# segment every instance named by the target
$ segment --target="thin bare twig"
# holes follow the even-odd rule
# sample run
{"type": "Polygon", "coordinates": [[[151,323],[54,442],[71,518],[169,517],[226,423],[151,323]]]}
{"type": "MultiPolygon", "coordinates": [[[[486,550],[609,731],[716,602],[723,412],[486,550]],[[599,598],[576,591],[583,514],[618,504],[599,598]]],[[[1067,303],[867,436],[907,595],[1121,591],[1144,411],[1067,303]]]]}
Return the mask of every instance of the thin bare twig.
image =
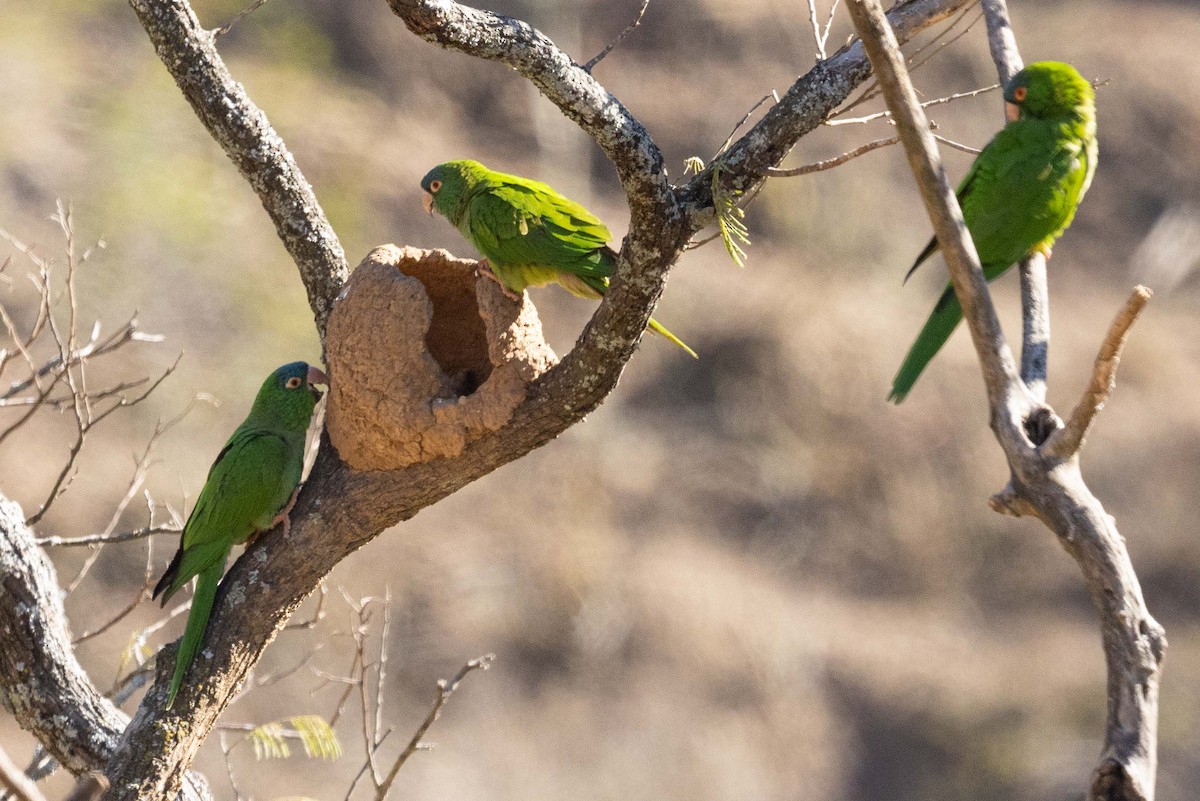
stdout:
{"type": "Polygon", "coordinates": [[[1090,382],[1063,428],[1054,432],[1046,443],[1045,450],[1047,454],[1059,458],[1069,458],[1080,451],[1097,414],[1105,405],[1115,387],[1117,366],[1130,329],[1151,298],[1152,292],[1144,286],[1136,286],[1125,305],[1113,321],[1102,343],[1095,361],[1090,382]]]}
{"type": "MultiPolygon", "coordinates": [[[[967,91],[951,94],[920,103],[921,108],[927,108],[952,102],[956,100],[973,97],[991,92],[1000,88],[1001,84],[994,84],[989,86],[967,91]]],[[[885,110],[871,114],[853,118],[840,119],[835,116],[823,124],[829,126],[836,126],[852,124],[863,124],[880,119],[891,117],[891,111],[885,110]]]]}
{"type": "Polygon", "coordinates": [[[388,655],[388,642],[391,624],[391,614],[392,598],[389,585],[385,590],[383,618],[383,623],[380,635],[379,654],[377,664],[377,681],[375,701],[375,717],[373,737],[374,747],[377,749],[382,739],[380,733],[383,729],[383,715],[388,655]]]}
{"type": "Polygon", "coordinates": [[[935,140],[952,148],[971,154],[978,155],[982,150],[947,138],[938,134],[934,134],[935,140]]]}
{"type": "MultiPolygon", "coordinates": [[[[958,14],[952,22],[928,41],[917,48],[908,58],[910,69],[914,70],[925,64],[935,55],[967,34],[979,20],[978,15],[965,28],[943,42],[967,16],[974,4],[973,2],[958,14]],[[916,58],[932,46],[933,51],[917,63],[916,58]]],[[[864,88],[858,97],[843,106],[831,115],[835,117],[845,113],[862,104],[880,95],[878,80],[872,80],[864,88]]]]}
{"type": "Polygon", "coordinates": [[[835,14],[841,0],[834,0],[831,5],[827,19],[823,27],[818,22],[815,0],[808,0],[808,5],[810,21],[817,50],[817,62],[824,61],[827,57],[826,46],[835,14]]]}
{"type": "Polygon", "coordinates": [[[399,756],[378,788],[375,801],[384,801],[399,771],[410,756],[422,747],[422,740],[429,729],[440,716],[443,707],[465,676],[476,670],[487,670],[495,659],[495,654],[488,654],[467,662],[450,681],[440,680],[437,685],[438,695],[426,718],[418,728],[409,743],[399,756]]]}
{"type": "Polygon", "coordinates": [[[582,68],[585,72],[591,73],[594,67],[602,60],[631,33],[640,25],[643,17],[647,10],[651,0],[644,0],[634,20],[613,40],[607,44],[603,50],[585,64],[582,68]]]}
{"type": "Polygon", "coordinates": [[[898,135],[884,139],[875,140],[835,157],[799,167],[786,169],[770,168],[767,172],[767,176],[778,178],[794,177],[835,168],[869,152],[900,142],[898,135]]]}
{"type": "Polygon", "coordinates": [[[255,12],[265,5],[270,0],[255,0],[250,5],[237,14],[224,25],[212,31],[214,39],[229,33],[231,29],[245,17],[255,12]]]}
{"type": "MultiPolygon", "coordinates": [[[[131,398],[123,395],[106,409],[94,414],[83,409],[84,401],[80,400],[75,406],[78,429],[77,437],[69,452],[68,458],[52,487],[49,494],[37,512],[30,517],[28,523],[32,526],[41,520],[55,502],[66,490],[74,473],[75,464],[84,445],[88,433],[119,409],[130,408],[139,404],[147,398],[178,368],[182,354],[170,366],[140,394],[131,398]]],[[[70,592],[87,571],[83,570],[67,591],[70,592]]],[[[67,370],[69,382],[71,373],[67,370]]],[[[72,386],[73,392],[77,388],[72,386]]]]}
{"type": "Polygon", "coordinates": [[[34,782],[27,777],[23,771],[15,764],[4,750],[0,748],[0,781],[18,801],[46,801],[44,797],[34,782]]]}
{"type": "Polygon", "coordinates": [[[160,534],[178,534],[182,529],[177,525],[173,523],[148,526],[128,531],[110,534],[100,533],[75,537],[67,537],[52,535],[38,538],[38,543],[45,547],[67,547],[94,546],[104,544],[112,544],[136,540],[160,534]]]}
{"type": "Polygon", "coordinates": [[[240,738],[231,746],[228,741],[227,731],[218,725],[219,733],[219,738],[225,764],[227,777],[235,798],[239,801],[243,797],[238,786],[235,776],[230,755],[231,750],[244,740],[240,738]]]}
{"type": "Polygon", "coordinates": [[[150,597],[150,589],[153,585],[153,540],[147,540],[147,556],[142,585],[129,604],[109,620],[93,630],[85,632],[74,639],[72,644],[77,645],[102,634],[107,631],[134,611],[140,603],[150,597]]]}
{"type": "Polygon", "coordinates": [[[322,582],[318,589],[318,600],[316,608],[309,619],[295,623],[290,622],[282,629],[286,631],[299,630],[311,630],[321,621],[325,618],[325,606],[328,594],[327,586],[322,582]]]}

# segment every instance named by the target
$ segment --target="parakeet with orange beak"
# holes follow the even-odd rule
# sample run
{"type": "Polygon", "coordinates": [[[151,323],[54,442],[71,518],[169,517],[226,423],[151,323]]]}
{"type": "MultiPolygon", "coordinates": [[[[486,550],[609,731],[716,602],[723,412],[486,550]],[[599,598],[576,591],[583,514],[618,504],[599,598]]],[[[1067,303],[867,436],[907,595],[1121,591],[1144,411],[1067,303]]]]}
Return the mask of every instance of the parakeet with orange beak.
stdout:
{"type": "Polygon", "coordinates": [[[320,393],[311,385],[329,382],[322,371],[301,361],[278,367],[263,383],[246,418],[236,429],[215,460],[182,533],[180,547],[152,593],[155,598],[161,595],[163,605],[195,576],[199,578],[177,655],[167,705],[172,706],[186,673],[202,643],[224,568],[232,547],[285,521],[302,475],[306,434],[320,393]]]}
{"type": "MultiPolygon", "coordinates": [[[[480,253],[487,262],[484,272],[499,282],[509,296],[517,299],[526,288],[556,283],[580,298],[599,299],[606,293],[616,268],[617,254],[606,244],[611,238],[610,230],[585,208],[541,182],[495,171],[473,160],[446,161],[430,170],[419,184],[425,192],[425,209],[445,216],[480,253]]],[[[696,358],[696,352],[651,317],[647,326],[696,358]]]]}
{"type": "MultiPolygon", "coordinates": [[[[979,154],[957,190],[965,221],[976,246],[986,280],[993,280],[1033,252],[1042,252],[1049,258],[1053,243],[1069,225],[1092,180],[1098,159],[1094,89],[1073,66],[1060,62],[1046,61],[1027,65],[1003,87],[1008,123],[979,154]]],[[[962,311],[952,286],[948,285],[899,369],[888,399],[898,404],[903,401],[930,360],[937,354],[962,318],[962,311]]],[[[919,255],[908,275],[939,248],[934,238],[919,255]]]]}

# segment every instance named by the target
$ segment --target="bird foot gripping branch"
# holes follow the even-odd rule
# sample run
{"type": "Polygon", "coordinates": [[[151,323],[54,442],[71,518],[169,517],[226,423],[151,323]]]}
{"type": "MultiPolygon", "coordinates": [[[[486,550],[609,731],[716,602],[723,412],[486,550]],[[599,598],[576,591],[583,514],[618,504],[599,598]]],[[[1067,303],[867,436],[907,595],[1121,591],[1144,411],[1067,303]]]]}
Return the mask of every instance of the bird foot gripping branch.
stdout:
{"type": "Polygon", "coordinates": [[[331,382],[326,423],[332,443],[345,463],[362,470],[389,470],[459,454],[469,442],[504,425],[525,396],[528,384],[558,361],[543,337],[539,317],[527,297],[515,302],[495,282],[476,276],[476,262],[456,258],[445,252],[387,245],[374,249],[351,275],[332,310],[327,335],[327,353],[331,382]]]}

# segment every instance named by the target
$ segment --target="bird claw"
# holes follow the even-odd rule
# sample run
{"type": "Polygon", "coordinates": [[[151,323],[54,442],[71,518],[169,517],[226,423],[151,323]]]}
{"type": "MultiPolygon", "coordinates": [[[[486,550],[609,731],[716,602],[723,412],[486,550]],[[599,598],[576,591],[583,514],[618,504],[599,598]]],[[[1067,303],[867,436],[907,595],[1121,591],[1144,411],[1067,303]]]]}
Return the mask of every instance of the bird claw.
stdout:
{"type": "Polygon", "coordinates": [[[299,486],[293,492],[287,504],[276,516],[272,521],[270,528],[282,524],[283,528],[283,536],[286,537],[290,532],[290,514],[296,503],[299,492],[299,486]]]}
{"type": "Polygon", "coordinates": [[[522,299],[523,293],[517,293],[510,290],[491,268],[487,259],[482,259],[477,263],[476,274],[483,277],[491,280],[498,284],[504,295],[510,299],[518,302],[522,299]]]}

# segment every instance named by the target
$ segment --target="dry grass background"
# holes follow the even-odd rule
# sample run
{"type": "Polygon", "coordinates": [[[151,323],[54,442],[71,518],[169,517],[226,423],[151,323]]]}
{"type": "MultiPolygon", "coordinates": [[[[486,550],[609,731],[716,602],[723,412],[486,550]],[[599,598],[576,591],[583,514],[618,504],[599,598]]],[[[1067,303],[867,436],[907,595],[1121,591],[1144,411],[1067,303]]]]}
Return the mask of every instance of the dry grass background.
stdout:
{"type": "MultiPolygon", "coordinates": [[[[697,363],[649,339],[606,405],[554,443],[480,481],[375,541],[330,576],[353,597],[393,594],[385,761],[424,716],[436,681],[487,650],[499,656],[492,671],[468,678],[430,737],[439,747],[409,761],[396,790],[413,799],[1076,799],[1099,751],[1105,687],[1097,628],[1074,565],[1038,523],[1000,518],[985,506],[1007,473],[986,426],[981,382],[965,335],[958,335],[902,408],[883,404],[890,379],[943,279],[936,266],[902,289],[898,279],[930,232],[899,149],[877,151],[831,173],[772,182],[747,215],[754,240],[746,270],[734,268],[715,244],[686,255],[657,316],[703,354],[697,363]]],[[[80,479],[40,526],[47,534],[81,534],[102,528],[156,419],[173,415],[201,390],[223,401],[198,407],[162,441],[149,485],[158,499],[185,506],[267,370],[319,352],[300,284],[257,201],[192,116],[122,2],[18,1],[5,6],[0,40],[0,225],[51,254],[61,245],[49,215],[58,196],[72,199],[82,239],[104,237],[109,246],[80,276],[86,314],[117,324],[132,310],[167,343],[124,351],[126,374],[159,370],[183,352],[182,366],[154,398],[90,442],[80,479]]],[[[511,71],[437,50],[410,36],[379,0],[274,0],[221,42],[233,70],[291,145],[354,262],[383,241],[471,252],[447,223],[420,213],[418,180],[433,163],[462,156],[547,180],[582,200],[620,232],[626,214],[611,170],[594,148],[511,71]]],[[[1052,403],[1073,404],[1110,317],[1148,266],[1130,258],[1159,216],[1200,196],[1200,13],[1192,2],[1015,2],[1012,9],[1026,59],[1060,58],[1109,83],[1099,91],[1102,162],[1091,193],[1053,259],[1052,403]]],[[[1116,394],[1088,447],[1085,474],[1126,535],[1150,604],[1171,639],[1162,694],[1160,799],[1191,799],[1200,780],[1200,550],[1195,531],[1200,462],[1198,282],[1187,277],[1195,252],[1169,259],[1180,285],[1158,296],[1134,332],[1116,394]]],[[[813,47],[803,2],[654,1],[640,28],[596,73],[650,127],[677,176],[687,156],[710,157],[749,106],[812,65],[813,47]]],[[[245,795],[339,799],[362,761],[354,702],[337,728],[347,753],[340,761],[256,761],[245,745],[232,758],[245,795]]],[[[513,2],[488,5],[526,18],[584,61],[627,23],[638,1],[513,2]]],[[[0,451],[0,488],[33,511],[66,453],[65,421],[48,416],[0,451]]],[[[129,601],[142,581],[145,544],[110,547],[67,603],[76,633],[93,627],[129,601]]],[[[340,674],[351,662],[350,611],[335,589],[317,631],[284,633],[269,650],[259,675],[289,668],[322,643],[311,665],[340,674]]],[[[333,709],[336,693],[306,668],[234,705],[225,720],[256,723],[333,709]]],[[[928,97],[989,84],[994,77],[979,26],[917,75],[928,97]]],[[[1002,121],[993,94],[937,110],[945,134],[979,146],[1002,121]]],[[[102,684],[113,676],[130,634],[157,618],[147,603],[118,628],[79,647],[82,660],[102,684]]],[[[534,295],[556,348],[567,350],[590,308],[555,291],[534,295]]],[[[826,157],[885,133],[880,123],[820,130],[799,144],[790,164],[826,157]]],[[[232,797],[215,737],[199,761],[220,797],[232,797]]],[[[240,10],[242,0],[202,1],[197,11],[213,27],[240,10]]],[[[31,741],[5,720],[0,744],[22,760],[31,741]]],[[[995,288],[1007,323],[1015,323],[1015,279],[995,288]]],[[[60,576],[72,576],[86,554],[57,551],[60,576]]],[[[175,547],[174,537],[154,542],[157,572],[175,547]]],[[[949,151],[950,170],[960,176],[970,157],[949,151]]],[[[135,504],[124,525],[144,522],[135,504]]]]}

